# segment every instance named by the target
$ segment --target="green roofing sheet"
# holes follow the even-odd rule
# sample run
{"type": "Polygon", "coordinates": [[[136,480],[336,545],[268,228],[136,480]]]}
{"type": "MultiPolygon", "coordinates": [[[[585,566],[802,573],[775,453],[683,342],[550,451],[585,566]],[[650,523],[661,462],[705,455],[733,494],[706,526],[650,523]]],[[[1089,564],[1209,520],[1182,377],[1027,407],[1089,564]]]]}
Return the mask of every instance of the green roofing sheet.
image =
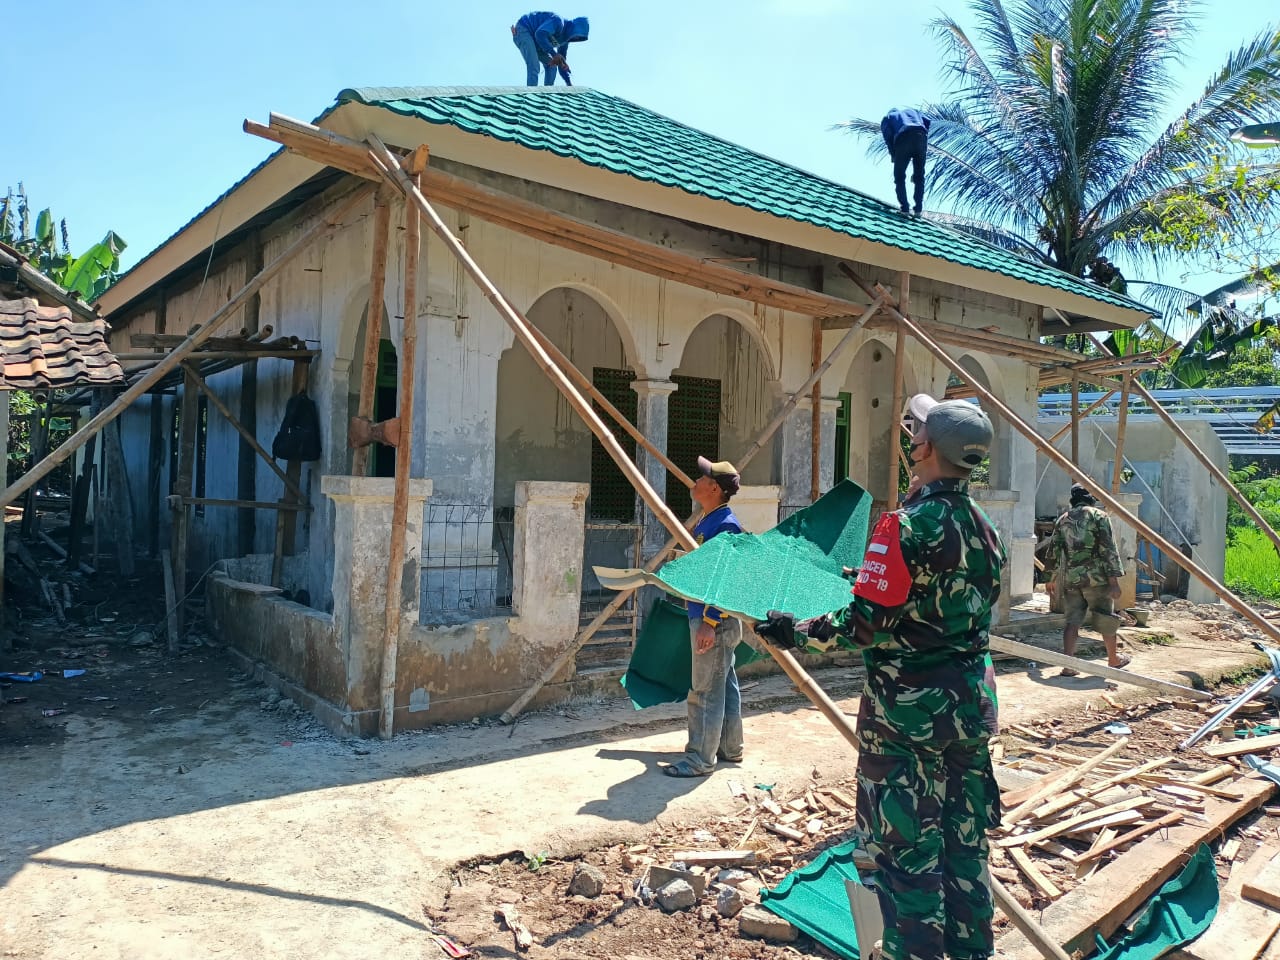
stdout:
{"type": "Polygon", "coordinates": [[[832,231],[1078,295],[1122,308],[1154,313],[1141,304],[1059,270],[1037,264],[965,234],[920,219],[902,216],[897,209],[859,192],[690,127],[625,100],[588,88],[368,88],[343,90],[337,99],[374,105],[399,114],[551,153],[610,171],[832,231]]]}

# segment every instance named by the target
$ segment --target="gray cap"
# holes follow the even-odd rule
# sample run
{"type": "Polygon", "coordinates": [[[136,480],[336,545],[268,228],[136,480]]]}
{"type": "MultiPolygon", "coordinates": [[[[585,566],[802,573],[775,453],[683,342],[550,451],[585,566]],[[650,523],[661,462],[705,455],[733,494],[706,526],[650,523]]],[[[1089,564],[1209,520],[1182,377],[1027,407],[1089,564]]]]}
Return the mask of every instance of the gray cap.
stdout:
{"type": "Polygon", "coordinates": [[[977,468],[987,456],[993,437],[993,428],[987,415],[976,405],[963,400],[939,401],[926,394],[917,394],[910,399],[908,408],[913,418],[927,427],[930,442],[942,457],[957,466],[967,469],[977,468]]]}

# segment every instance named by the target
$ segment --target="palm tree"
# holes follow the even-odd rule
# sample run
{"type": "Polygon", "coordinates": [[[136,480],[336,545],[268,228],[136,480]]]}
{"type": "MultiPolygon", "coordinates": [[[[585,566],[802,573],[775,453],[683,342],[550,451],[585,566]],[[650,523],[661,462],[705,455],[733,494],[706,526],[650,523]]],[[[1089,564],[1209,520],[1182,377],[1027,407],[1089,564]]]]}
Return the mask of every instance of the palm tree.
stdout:
{"type": "MultiPolygon", "coordinates": [[[[1280,29],[1270,28],[1240,47],[1208,81],[1202,94],[1164,129],[1158,121],[1168,114],[1169,70],[1192,39],[1194,0],[971,0],[978,23],[977,43],[949,16],[934,22],[945,51],[945,71],[955,80],[952,99],[923,106],[933,120],[930,135],[930,192],[950,202],[955,214],[933,216],[1069,272],[1121,290],[1124,282],[1109,257],[1149,267],[1173,258],[1172,250],[1143,243],[1143,233],[1157,228],[1162,202],[1173,193],[1200,186],[1200,195],[1211,202],[1216,188],[1198,182],[1219,159],[1232,131],[1243,124],[1270,119],[1280,113],[1280,29]]],[[[877,121],[851,120],[837,126],[869,139],[871,153],[886,153],[877,121]]],[[[1170,291],[1149,287],[1142,296],[1158,308],[1183,312],[1187,298],[1160,297],[1170,291]]],[[[1275,177],[1280,164],[1262,163],[1247,166],[1246,178],[1275,177]]]]}

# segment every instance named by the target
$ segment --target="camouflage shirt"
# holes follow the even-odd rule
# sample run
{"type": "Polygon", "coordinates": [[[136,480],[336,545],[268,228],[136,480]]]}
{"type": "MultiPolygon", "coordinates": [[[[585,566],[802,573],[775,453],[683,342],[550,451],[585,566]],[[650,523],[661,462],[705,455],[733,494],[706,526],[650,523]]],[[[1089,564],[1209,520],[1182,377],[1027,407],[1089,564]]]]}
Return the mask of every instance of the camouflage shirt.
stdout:
{"type": "Polygon", "coordinates": [[[990,667],[988,637],[992,608],[1000,593],[1000,572],[1006,561],[1005,548],[989,519],[969,497],[967,481],[943,478],[925,486],[899,511],[882,515],[870,540],[850,606],[835,616],[836,629],[862,648],[867,675],[859,713],[860,736],[927,743],[978,738],[996,733],[994,677],[990,667]]]}
{"type": "Polygon", "coordinates": [[[1124,572],[1109,518],[1105,512],[1096,506],[1081,504],[1071,508],[1056,521],[1044,567],[1045,581],[1051,581],[1060,563],[1063,567],[1065,584],[1071,588],[1106,585],[1111,577],[1122,577],[1124,572]]]}

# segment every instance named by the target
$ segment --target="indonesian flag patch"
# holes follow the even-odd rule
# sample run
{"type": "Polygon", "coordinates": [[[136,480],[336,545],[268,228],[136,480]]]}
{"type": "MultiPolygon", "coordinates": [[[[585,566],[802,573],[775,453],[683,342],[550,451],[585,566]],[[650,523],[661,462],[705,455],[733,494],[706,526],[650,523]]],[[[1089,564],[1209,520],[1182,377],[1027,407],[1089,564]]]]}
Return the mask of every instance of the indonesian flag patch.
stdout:
{"type": "Polygon", "coordinates": [[[896,512],[884,513],[877,523],[863,559],[860,571],[852,591],[854,595],[882,606],[898,606],[906,601],[911,584],[911,577],[901,552],[900,537],[900,515],[896,512]]]}

